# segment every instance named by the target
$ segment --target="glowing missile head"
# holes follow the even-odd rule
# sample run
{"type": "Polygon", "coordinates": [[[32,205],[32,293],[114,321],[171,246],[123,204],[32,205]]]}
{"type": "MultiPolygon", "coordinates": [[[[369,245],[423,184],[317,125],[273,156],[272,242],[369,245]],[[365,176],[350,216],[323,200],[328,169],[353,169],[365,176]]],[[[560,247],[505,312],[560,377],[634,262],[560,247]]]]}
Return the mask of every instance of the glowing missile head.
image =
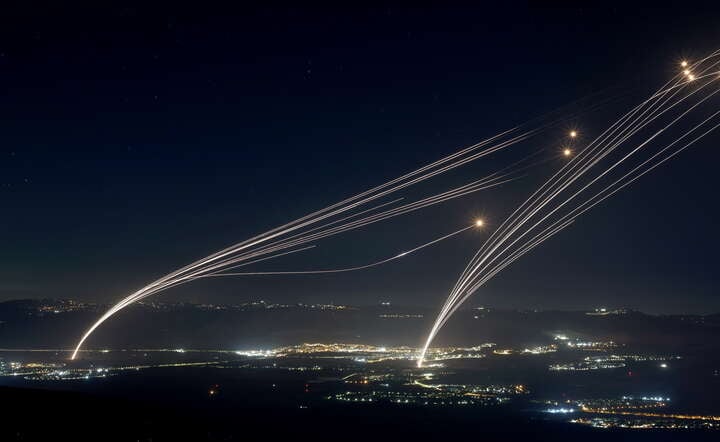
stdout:
{"type": "Polygon", "coordinates": [[[576,138],[578,134],[576,130],[573,130],[569,132],[569,136],[572,138],[576,138]]]}
{"type": "Polygon", "coordinates": [[[688,76],[688,80],[690,81],[694,81],[695,80],[695,76],[693,74],[689,74],[688,76]]]}
{"type": "Polygon", "coordinates": [[[688,69],[684,69],[686,70],[683,70],[683,74],[687,76],[691,75],[690,74],[690,71],[688,69]]]}
{"type": "Polygon", "coordinates": [[[482,219],[479,219],[475,220],[475,226],[478,227],[483,227],[484,225],[484,220],[482,219]]]}
{"type": "Polygon", "coordinates": [[[681,67],[685,68],[686,67],[688,66],[688,62],[684,60],[681,63],[681,67]]]}
{"type": "Polygon", "coordinates": [[[572,154],[572,150],[568,148],[565,148],[563,151],[563,155],[566,157],[570,157],[572,154]]]}

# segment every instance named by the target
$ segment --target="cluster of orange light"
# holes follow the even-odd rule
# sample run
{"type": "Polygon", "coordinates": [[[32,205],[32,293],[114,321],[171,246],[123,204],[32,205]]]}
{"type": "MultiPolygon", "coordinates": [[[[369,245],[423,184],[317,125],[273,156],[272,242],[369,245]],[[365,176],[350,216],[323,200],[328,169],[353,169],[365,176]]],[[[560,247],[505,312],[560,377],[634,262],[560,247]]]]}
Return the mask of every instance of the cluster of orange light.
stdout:
{"type": "Polygon", "coordinates": [[[691,81],[695,80],[695,77],[687,67],[688,67],[688,63],[687,61],[683,61],[681,62],[681,66],[683,69],[683,73],[687,78],[690,82],[691,81]]]}
{"type": "MultiPolygon", "coordinates": [[[[573,153],[571,148],[566,146],[563,150],[563,155],[566,157],[570,157],[573,153]]],[[[571,130],[568,135],[572,139],[573,139],[577,138],[578,134],[579,133],[575,130],[571,130]]]]}

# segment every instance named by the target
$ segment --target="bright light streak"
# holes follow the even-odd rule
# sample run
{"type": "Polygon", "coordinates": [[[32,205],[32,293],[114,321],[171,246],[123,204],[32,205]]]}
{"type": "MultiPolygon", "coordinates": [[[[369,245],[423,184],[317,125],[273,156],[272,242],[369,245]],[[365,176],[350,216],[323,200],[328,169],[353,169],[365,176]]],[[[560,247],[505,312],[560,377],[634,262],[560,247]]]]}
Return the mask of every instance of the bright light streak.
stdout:
{"type": "Polygon", "coordinates": [[[393,217],[408,213],[481,190],[497,186],[515,179],[511,175],[530,166],[519,167],[506,173],[507,168],[476,181],[421,200],[335,226],[339,222],[354,218],[369,210],[357,210],[370,202],[441,174],[525,140],[540,131],[540,127],[517,135],[517,128],[504,132],[379,186],[237,244],[194,262],[159,279],[132,293],[110,308],[83,334],[70,357],[75,359],[83,344],[95,329],[117,312],[138,301],[176,286],[231,268],[238,263],[267,255],[312,241],[334,235],[393,217]],[[335,218],[344,213],[352,213],[342,218],[335,218]]]}
{"type": "Polygon", "coordinates": [[[381,207],[394,204],[398,199],[367,209],[358,210],[373,201],[467,164],[526,140],[565,120],[568,116],[558,117],[550,113],[533,121],[535,128],[526,130],[530,123],[517,126],[383,184],[238,243],[191,263],[160,278],[125,297],[108,310],[87,329],[75,346],[71,359],[76,358],[84,343],[101,324],[120,311],[136,302],[180,285],[238,267],[307,249],[303,248],[283,253],[277,253],[313,241],[362,227],[373,223],[418,210],[481,190],[490,188],[520,178],[512,175],[547,162],[543,161],[521,166],[525,159],[515,163],[481,180],[408,204],[358,219],[360,215],[375,211],[381,207]],[[338,225],[350,219],[355,220],[338,225]]]}
{"type": "Polygon", "coordinates": [[[597,188],[601,179],[632,156],[648,146],[655,139],[664,134],[692,111],[720,91],[715,89],[709,94],[697,93],[718,79],[716,66],[720,63],[720,49],[694,65],[697,74],[686,74],[689,81],[712,77],[695,89],[683,88],[683,76],[675,76],[650,97],[624,115],[578,154],[576,161],[568,162],[565,167],[548,180],[515,210],[486,241],[461,274],[436,319],[418,359],[418,366],[422,366],[425,354],[437,333],[458,308],[475,292],[499,272],[531,249],[537,246],[571,223],[579,216],[704,137],[720,127],[719,122],[680,147],[675,146],[691,134],[713,124],[711,120],[720,115],[720,110],[682,134],[667,146],[610,184],[602,184],[603,189],[587,198],[584,193],[594,184],[597,188]],[[613,160],[609,166],[595,166],[612,153],[626,145],[630,145],[628,153],[621,153],[622,158],[613,160]],[[680,114],[669,122],[658,119],[675,108],[680,108],[680,114]],[[653,132],[643,140],[630,139],[648,126],[653,132]],[[589,183],[585,184],[577,180],[593,171],[589,183]],[[663,121],[659,130],[648,125],[656,121],[663,121]],[[535,236],[528,236],[534,229],[543,229],[535,236]],[[550,205],[558,197],[563,198],[556,204],[550,205]],[[670,155],[659,156],[671,148],[670,155]],[[711,68],[716,70],[708,75],[711,68]],[[582,194],[584,199],[576,198],[582,194]]]}
{"type": "Polygon", "coordinates": [[[320,274],[341,273],[362,270],[385,264],[438,243],[445,240],[453,237],[474,227],[474,225],[470,225],[453,232],[444,235],[410,249],[394,256],[387,258],[368,264],[352,267],[336,269],[311,270],[289,271],[265,272],[229,272],[231,273],[223,272],[212,273],[201,277],[216,277],[239,276],[252,276],[275,275],[305,275],[320,274]]]}
{"type": "MultiPolygon", "coordinates": [[[[84,334],[76,346],[71,359],[75,359],[83,344],[95,329],[117,312],[138,301],[174,287],[208,276],[230,276],[219,273],[244,265],[302,250],[283,252],[314,241],[427,207],[516,179],[513,175],[527,166],[505,173],[506,168],[478,181],[398,207],[379,212],[375,210],[385,205],[392,205],[394,201],[366,209],[369,203],[521,142],[561,120],[541,125],[535,129],[520,132],[520,127],[504,132],[381,185],[231,246],[174,271],[145,286],[121,300],[101,316],[84,334]]],[[[539,221],[525,230],[520,229],[533,220],[552,201],[597,163],[636,133],[708,84],[701,85],[688,93],[683,77],[678,75],[652,96],[623,117],[577,155],[577,161],[569,162],[526,201],[493,233],[470,263],[453,289],[429,338],[426,347],[451,314],[479,287],[512,262],[562,229],[582,213],[670,157],[664,158],[625,181],[616,181],[529,240],[524,237],[554,213],[576,197],[586,186],[551,211],[539,221]],[[672,101],[681,91],[684,95],[678,100],[672,101]]],[[[720,50],[693,64],[694,76],[686,68],[686,76],[691,80],[699,80],[710,75],[717,79],[717,71],[703,75],[720,61],[703,70],[703,63],[720,55],[720,50]]],[[[627,155],[635,153],[668,127],[675,124],[675,120],[627,155]]],[[[443,239],[444,237],[410,250],[407,254],[443,239]]],[[[601,174],[601,176],[610,171],[626,157],[601,174]]],[[[693,143],[700,137],[676,151],[671,156],[693,143]]],[[[349,269],[337,269],[326,272],[347,271],[349,269]]],[[[570,136],[577,137],[577,131],[571,131],[570,136]]],[[[405,255],[401,254],[383,262],[405,255]]],[[[471,229],[475,224],[462,230],[471,229]]]]}

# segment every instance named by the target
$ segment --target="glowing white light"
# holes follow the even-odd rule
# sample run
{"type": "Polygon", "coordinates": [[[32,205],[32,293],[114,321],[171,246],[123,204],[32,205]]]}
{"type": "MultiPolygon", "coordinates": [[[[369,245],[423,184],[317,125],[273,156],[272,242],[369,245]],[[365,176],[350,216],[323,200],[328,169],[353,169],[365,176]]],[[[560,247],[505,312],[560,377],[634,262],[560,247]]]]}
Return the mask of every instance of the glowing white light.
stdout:
{"type": "Polygon", "coordinates": [[[556,414],[563,414],[574,413],[576,410],[572,408],[552,408],[545,410],[547,413],[556,414]]]}

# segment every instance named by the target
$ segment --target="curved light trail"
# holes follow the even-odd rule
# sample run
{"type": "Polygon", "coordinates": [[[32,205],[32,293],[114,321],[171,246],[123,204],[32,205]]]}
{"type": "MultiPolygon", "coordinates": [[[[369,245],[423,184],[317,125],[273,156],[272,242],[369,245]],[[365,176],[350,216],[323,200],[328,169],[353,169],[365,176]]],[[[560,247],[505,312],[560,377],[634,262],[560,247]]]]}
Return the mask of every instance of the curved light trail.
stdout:
{"type": "Polygon", "coordinates": [[[322,274],[340,273],[349,272],[366,269],[379,266],[386,263],[391,262],[455,236],[468,230],[482,227],[482,222],[479,220],[468,226],[437,238],[408,250],[387,258],[367,264],[358,266],[336,269],[311,270],[297,271],[276,271],[254,272],[241,272],[217,273],[201,276],[201,278],[214,277],[241,276],[285,275],[299,275],[322,274]]]}
{"type": "Polygon", "coordinates": [[[523,125],[508,130],[381,185],[253,237],[217,252],[170,273],[130,294],[111,307],[86,330],[74,348],[71,359],[75,359],[86,340],[100,325],[119,311],[136,302],[174,287],[227,270],[305,250],[305,248],[296,249],[308,243],[366,226],[370,224],[412,212],[500,185],[520,178],[519,172],[542,163],[524,164],[522,160],[483,178],[435,195],[398,206],[396,205],[402,198],[380,204],[370,208],[365,208],[372,202],[390,195],[527,140],[548,128],[561,123],[565,119],[557,117],[553,120],[544,122],[534,129],[521,131],[523,125]]]}
{"type": "MultiPolygon", "coordinates": [[[[84,332],[74,349],[71,359],[75,359],[85,342],[98,327],[116,313],[136,302],[174,287],[205,277],[229,275],[226,271],[309,249],[308,243],[330,237],[398,216],[410,213],[483,190],[489,189],[520,178],[520,172],[551,160],[549,159],[530,164],[522,160],[483,178],[449,190],[400,205],[396,204],[403,198],[382,202],[386,197],[451,171],[492,154],[505,150],[540,134],[545,130],[563,123],[574,116],[561,116],[564,109],[550,113],[531,122],[512,128],[383,184],[250,238],[195,261],[156,280],[130,294],[111,307],[84,332]],[[370,203],[376,204],[369,208],[370,203]]],[[[591,108],[605,104],[596,101],[591,108]]],[[[399,255],[383,262],[401,257],[399,255]]]]}
{"type": "Polygon", "coordinates": [[[708,135],[720,126],[717,121],[720,111],[713,113],[707,118],[697,117],[702,105],[707,105],[720,90],[711,86],[717,86],[720,51],[716,51],[695,63],[684,65],[685,69],[647,99],[627,113],[583,149],[564,167],[549,179],[518,207],[490,236],[466,266],[441,309],[426,339],[418,360],[418,366],[422,366],[427,350],[440,330],[461,305],[488,281],[513,262],[569,225],[578,217],[708,135]],[[681,135],[653,154],[653,144],[669,135],[669,128],[680,130],[681,135]],[[692,118],[701,121],[683,126],[678,126],[692,118]],[[638,155],[650,151],[650,156],[644,160],[638,159],[638,155]],[[601,189],[588,197],[587,191],[601,189]],[[629,167],[629,171],[622,173],[622,167],[629,167]],[[613,180],[612,175],[619,173],[620,177],[613,180]],[[635,166],[629,165],[634,161],[639,163],[635,166]],[[540,233],[530,236],[539,229],[540,233]],[[612,160],[613,154],[619,157],[612,160]]]}

